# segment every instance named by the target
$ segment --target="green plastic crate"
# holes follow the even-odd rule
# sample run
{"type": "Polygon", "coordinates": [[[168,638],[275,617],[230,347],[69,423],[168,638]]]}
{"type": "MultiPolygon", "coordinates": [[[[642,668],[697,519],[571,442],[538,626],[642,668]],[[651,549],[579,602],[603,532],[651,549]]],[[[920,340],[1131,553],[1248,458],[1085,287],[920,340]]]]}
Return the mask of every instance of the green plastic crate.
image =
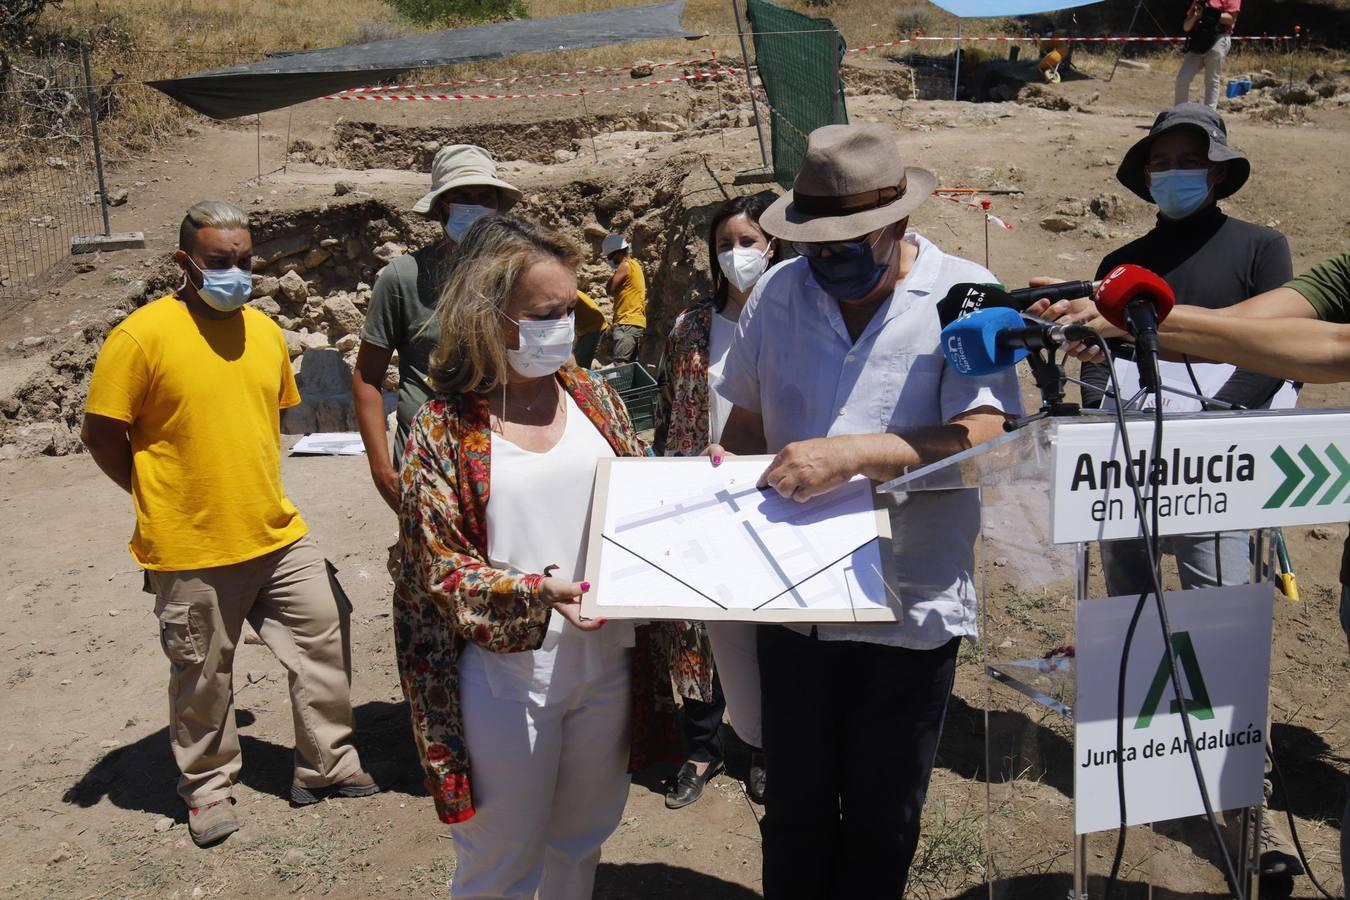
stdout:
{"type": "Polygon", "coordinates": [[[655,428],[655,409],[658,393],[657,381],[642,364],[634,362],[613,368],[601,370],[597,373],[617,391],[629,414],[635,429],[639,432],[655,428]]]}

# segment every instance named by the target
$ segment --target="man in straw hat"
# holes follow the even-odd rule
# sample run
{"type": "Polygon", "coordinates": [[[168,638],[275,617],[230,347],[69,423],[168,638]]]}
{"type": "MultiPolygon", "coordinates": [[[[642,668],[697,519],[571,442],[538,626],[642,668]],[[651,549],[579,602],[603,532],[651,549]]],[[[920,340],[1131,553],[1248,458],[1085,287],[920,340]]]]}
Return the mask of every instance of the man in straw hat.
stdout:
{"type": "Polygon", "coordinates": [[[508,210],[522,198],[519,190],[497,176],[495,162],[485,149],[471,145],[449,145],[439,149],[432,162],[432,189],[413,205],[412,210],[443,225],[444,237],[414,252],[392,259],[377,279],[366,316],[353,379],[354,404],[373,479],[384,501],[397,512],[399,500],[398,466],[413,416],[432,393],[426,376],[430,355],[436,344],[435,329],[423,333],[423,326],[435,310],[443,282],[441,271],[472,224],[485,215],[508,210]],[[397,424],[392,462],[386,444],[385,416],[381,386],[394,351],[398,353],[400,382],[396,416],[397,424]]]}
{"type": "MultiPolygon", "coordinates": [[[[720,444],[708,449],[716,465],[723,452],[777,454],[759,482],[786,497],[807,500],[860,474],[880,482],[1002,434],[1005,415],[1021,412],[1017,382],[1012,370],[979,379],[949,372],[941,350],[937,303],[955,283],[995,280],[982,266],[947,254],[908,228],[910,215],[929,198],[937,180],[931,172],[907,165],[888,126],[830,125],[813,131],[793,188],[762,215],[761,227],[794,246],[800,255],[763,275],[746,303],[717,391],[734,403],[720,444]]],[[[766,898],[901,897],[917,841],[920,817],[954,675],[959,638],[976,634],[973,546],[979,525],[978,499],[967,492],[915,493],[891,514],[899,582],[890,586],[904,608],[898,624],[762,626],[758,638],[766,767],[780,776],[767,797],[763,831],[763,884],[766,898]]]]}
{"type": "MultiPolygon", "coordinates": [[[[1177,303],[1219,310],[1280,287],[1293,277],[1288,240],[1276,230],[1228,216],[1217,202],[1236,193],[1250,179],[1251,165],[1242,153],[1230,146],[1223,117],[1204,103],[1182,102],[1160,112],[1148,133],[1127,151],[1117,171],[1117,180],[1134,194],[1158,207],[1157,222],[1149,232],[1104,257],[1096,272],[1098,279],[1120,264],[1136,264],[1160,274],[1174,291],[1177,303]]],[[[1161,547],[1174,556],[1182,586],[1189,589],[1248,583],[1251,556],[1247,531],[1164,537],[1161,547]]],[[[1223,403],[1245,408],[1292,407],[1298,398],[1293,386],[1283,380],[1242,369],[1187,360],[1174,377],[1163,372],[1163,381],[1190,392],[1196,386],[1223,403]]],[[[1101,557],[1107,589],[1112,596],[1135,595],[1148,589],[1149,569],[1143,541],[1121,540],[1101,544],[1101,557]]],[[[1262,815],[1262,875],[1295,877],[1304,871],[1280,816],[1262,815]]],[[[1084,405],[1098,406],[1109,377],[1105,364],[1084,362],[1083,379],[1099,388],[1084,391],[1084,405]]],[[[1134,378],[1133,345],[1116,343],[1117,372],[1128,380],[1134,378]]],[[[1172,396],[1173,407],[1185,401],[1172,396]]],[[[1033,279],[1033,285],[1055,280],[1033,279]]]]}

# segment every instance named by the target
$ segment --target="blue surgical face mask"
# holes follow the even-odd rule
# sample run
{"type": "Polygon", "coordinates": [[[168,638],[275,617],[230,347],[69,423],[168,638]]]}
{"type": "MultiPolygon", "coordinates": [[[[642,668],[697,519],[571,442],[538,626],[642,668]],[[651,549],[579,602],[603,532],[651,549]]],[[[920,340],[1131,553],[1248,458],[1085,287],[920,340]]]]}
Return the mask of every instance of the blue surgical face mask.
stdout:
{"type": "MultiPolygon", "coordinates": [[[[807,257],[809,266],[816,281],[827,294],[837,301],[859,299],[870,293],[880,282],[890,267],[891,256],[898,244],[898,239],[892,241],[891,249],[882,261],[876,261],[874,250],[875,244],[865,241],[849,242],[832,251],[829,256],[807,257]]],[[[885,231],[877,239],[878,244],[885,231]]]]}
{"type": "Polygon", "coordinates": [[[1161,212],[1166,218],[1175,220],[1184,219],[1199,210],[1205,203],[1210,193],[1210,186],[1208,180],[1209,168],[1195,169],[1180,169],[1149,173],[1150,191],[1161,212]]]}
{"type": "Polygon", "coordinates": [[[478,205],[451,203],[445,224],[445,230],[450,239],[458,243],[462,241],[469,228],[480,219],[495,212],[493,209],[478,205]]]}
{"type": "Polygon", "coordinates": [[[234,267],[223,269],[202,269],[188,256],[189,261],[203,277],[203,284],[197,291],[203,302],[216,311],[224,313],[233,312],[243,306],[250,299],[252,288],[252,277],[250,272],[234,267]]]}

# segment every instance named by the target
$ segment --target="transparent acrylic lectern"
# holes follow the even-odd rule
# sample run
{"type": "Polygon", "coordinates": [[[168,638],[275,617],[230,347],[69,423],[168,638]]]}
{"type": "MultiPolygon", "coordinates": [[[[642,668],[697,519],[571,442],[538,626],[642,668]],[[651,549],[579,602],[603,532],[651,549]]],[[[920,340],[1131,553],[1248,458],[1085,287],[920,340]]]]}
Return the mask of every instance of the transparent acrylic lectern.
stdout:
{"type": "MultiPolygon", "coordinates": [[[[877,490],[894,496],[902,515],[908,492],[979,490],[981,502],[981,530],[976,552],[976,586],[979,594],[985,733],[984,779],[987,785],[986,839],[988,895],[992,900],[1008,898],[1101,898],[1115,849],[1116,830],[1075,835],[1075,660],[1068,648],[1076,642],[1078,600],[1107,597],[1093,534],[1076,543],[1054,543],[1051,534],[1054,446],[1069,429],[1109,420],[1098,413],[1043,419],[993,441],[886,483],[877,490]]],[[[1130,827],[1119,882],[1130,898],[1188,896],[1199,878],[1212,892],[1219,870],[1207,821],[1201,816],[1130,827]],[[1191,853],[1161,852],[1170,843],[1190,848],[1191,853]]],[[[1242,849],[1235,861],[1249,897],[1255,898],[1260,807],[1226,813],[1229,853],[1242,849]]],[[[1252,582],[1269,580],[1273,569],[1267,531],[1253,530],[1252,582]]],[[[1164,590],[1177,590],[1176,575],[1165,567],[1164,590]]]]}

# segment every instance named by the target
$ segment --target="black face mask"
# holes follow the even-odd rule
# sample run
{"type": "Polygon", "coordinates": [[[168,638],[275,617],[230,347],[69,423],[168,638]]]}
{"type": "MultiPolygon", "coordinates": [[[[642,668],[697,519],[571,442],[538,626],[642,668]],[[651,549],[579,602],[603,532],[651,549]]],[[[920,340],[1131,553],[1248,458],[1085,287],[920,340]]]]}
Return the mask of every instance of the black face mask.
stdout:
{"type": "MultiPolygon", "coordinates": [[[[808,257],[808,264],[817,282],[826,293],[837,301],[856,299],[866,296],[878,285],[889,269],[898,241],[896,237],[883,262],[876,262],[874,250],[875,245],[866,241],[850,242],[831,252],[829,256],[808,257]]],[[[877,244],[886,235],[884,230],[878,237],[877,244]]]]}

